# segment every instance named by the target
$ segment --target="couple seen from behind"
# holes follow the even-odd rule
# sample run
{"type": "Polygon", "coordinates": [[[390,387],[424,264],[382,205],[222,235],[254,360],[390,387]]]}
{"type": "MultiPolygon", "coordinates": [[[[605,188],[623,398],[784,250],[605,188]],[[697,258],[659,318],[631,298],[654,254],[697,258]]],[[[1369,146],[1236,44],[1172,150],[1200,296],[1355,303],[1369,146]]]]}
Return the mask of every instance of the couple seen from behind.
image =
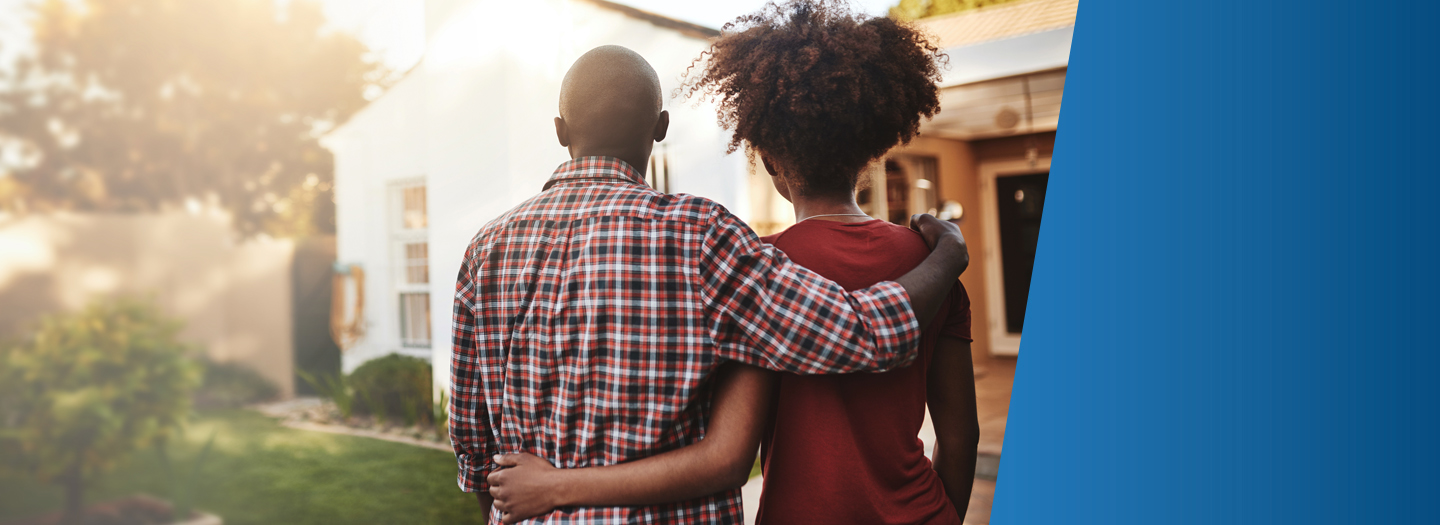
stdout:
{"type": "Polygon", "coordinates": [[[797,224],[763,240],[724,207],[698,196],[659,193],[646,185],[644,171],[654,143],[664,140],[669,124],[658,76],[642,56],[619,46],[596,47],[575,62],[563,80],[555,135],[573,158],[555,170],[540,193],[489,223],[472,239],[457,277],[451,371],[450,433],[463,490],[474,493],[491,523],[744,523],[740,493],[759,449],[765,482],[757,518],[760,524],[961,524],[974,477],[978,432],[970,345],[969,301],[958,280],[969,259],[958,227],[925,214],[913,216],[910,229],[868,217],[855,202],[856,187],[870,163],[918,134],[920,120],[938,112],[939,51],[914,29],[893,20],[853,14],[842,1],[798,0],[768,6],[732,22],[686,75],[683,92],[717,97],[721,124],[732,131],[731,150],[743,148],[768,170],[777,191],[795,206],[797,224]],[[937,437],[931,460],[917,437],[928,404],[937,437]]]}

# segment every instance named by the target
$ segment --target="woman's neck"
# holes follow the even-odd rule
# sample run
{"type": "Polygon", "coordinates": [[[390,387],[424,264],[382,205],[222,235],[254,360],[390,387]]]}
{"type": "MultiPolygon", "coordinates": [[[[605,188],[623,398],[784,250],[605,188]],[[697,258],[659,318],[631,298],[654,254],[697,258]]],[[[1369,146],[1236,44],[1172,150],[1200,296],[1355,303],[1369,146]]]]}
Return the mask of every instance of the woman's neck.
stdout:
{"type": "Polygon", "coordinates": [[[849,223],[854,222],[864,222],[872,219],[861,210],[852,195],[840,197],[828,196],[805,196],[792,194],[791,199],[795,209],[797,222],[809,219],[849,223]]]}

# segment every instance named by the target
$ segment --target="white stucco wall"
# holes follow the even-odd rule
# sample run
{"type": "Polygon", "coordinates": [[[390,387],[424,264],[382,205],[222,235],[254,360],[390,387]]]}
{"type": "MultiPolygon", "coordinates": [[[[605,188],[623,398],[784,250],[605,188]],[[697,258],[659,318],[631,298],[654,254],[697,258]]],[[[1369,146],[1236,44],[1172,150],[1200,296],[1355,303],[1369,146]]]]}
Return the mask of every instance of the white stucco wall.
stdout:
{"type": "Polygon", "coordinates": [[[667,138],[655,151],[669,154],[671,191],[701,195],[720,202],[745,219],[749,214],[748,169],[743,154],[724,155],[727,133],[717,126],[712,104],[670,98],[685,69],[710,43],[582,0],[499,1],[473,0],[447,5],[445,21],[432,22],[425,60],[408,77],[326,139],[336,158],[339,263],[361,263],[367,271],[367,338],[344,355],[346,371],[369,359],[396,351],[431,356],[438,387],[448,379],[453,282],[469,240],[485,223],[540,191],[545,180],[569,155],[556,141],[553,128],[561,79],[576,58],[598,45],[623,45],[645,56],[660,75],[672,124],[667,138]],[[398,275],[388,233],[387,189],[392,181],[420,176],[426,180],[428,200],[432,346],[428,353],[399,348],[398,315],[393,279],[398,275]]]}
{"type": "Polygon", "coordinates": [[[393,291],[398,272],[397,261],[392,252],[390,187],[395,181],[425,177],[427,164],[424,156],[426,131],[423,78],[412,74],[396,85],[385,95],[354,116],[341,130],[327,137],[325,143],[336,155],[337,262],[341,264],[359,264],[365,269],[365,314],[366,336],[342,355],[342,369],[347,373],[364,361],[395,352],[426,358],[430,357],[429,350],[400,347],[398,300],[393,291]]]}

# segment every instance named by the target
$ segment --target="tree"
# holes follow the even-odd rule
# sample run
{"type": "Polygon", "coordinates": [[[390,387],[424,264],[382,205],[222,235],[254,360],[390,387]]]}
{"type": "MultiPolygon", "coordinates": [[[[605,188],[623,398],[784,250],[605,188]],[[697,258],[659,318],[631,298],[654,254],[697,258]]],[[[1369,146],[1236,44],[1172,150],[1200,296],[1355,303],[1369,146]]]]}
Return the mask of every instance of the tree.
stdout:
{"type": "Polygon", "coordinates": [[[965,11],[993,5],[1011,2],[1016,0],[900,0],[896,6],[890,8],[889,13],[892,18],[907,20],[911,20],[965,11]]]}
{"type": "Polygon", "coordinates": [[[308,0],[44,0],[32,5],[35,53],[19,62],[0,90],[0,141],[8,154],[0,155],[0,190],[0,209],[25,210],[147,211],[191,203],[218,205],[230,211],[241,233],[304,234],[314,230],[333,231],[333,157],[317,143],[319,135],[364,106],[366,89],[374,91],[387,73],[358,41],[345,33],[324,32],[321,8],[308,0]]]}
{"type": "Polygon", "coordinates": [[[5,431],[0,434],[0,450],[22,452],[17,456],[5,455],[12,461],[22,461],[17,467],[29,471],[43,481],[54,482],[66,488],[66,522],[74,522],[81,516],[85,479],[114,465],[132,452],[162,440],[180,426],[189,409],[192,392],[200,382],[200,367],[188,354],[189,348],[175,339],[181,324],[163,316],[155,306],[141,301],[121,300],[95,302],[81,312],[47,317],[30,341],[0,351],[0,420],[5,421],[5,431]]]}

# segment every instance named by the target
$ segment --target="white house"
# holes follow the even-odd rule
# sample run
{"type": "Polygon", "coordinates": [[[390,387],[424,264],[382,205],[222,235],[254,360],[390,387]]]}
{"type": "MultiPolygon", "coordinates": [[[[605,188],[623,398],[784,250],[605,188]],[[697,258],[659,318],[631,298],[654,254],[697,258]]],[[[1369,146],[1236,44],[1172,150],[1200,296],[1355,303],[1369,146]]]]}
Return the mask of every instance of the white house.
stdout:
{"type": "MultiPolygon", "coordinates": [[[[725,155],[728,135],[717,125],[713,105],[670,98],[685,70],[719,31],[601,0],[427,0],[426,52],[420,63],[391,89],[325,138],[336,159],[337,265],[363,268],[364,305],[358,321],[364,332],[343,354],[343,368],[347,373],[366,360],[392,353],[432,359],[437,388],[448,380],[453,282],[468,242],[481,226],[539,191],[553,169],[569,158],[553,134],[561,79],[574,60],[597,45],[618,44],[643,54],[660,74],[672,123],[667,139],[656,147],[649,169],[653,185],[662,191],[698,194],[720,202],[744,219],[778,226],[784,223],[751,214],[752,191],[774,193],[766,180],[756,187],[744,154],[725,155]]],[[[761,201],[774,208],[774,198],[761,201]]]]}

